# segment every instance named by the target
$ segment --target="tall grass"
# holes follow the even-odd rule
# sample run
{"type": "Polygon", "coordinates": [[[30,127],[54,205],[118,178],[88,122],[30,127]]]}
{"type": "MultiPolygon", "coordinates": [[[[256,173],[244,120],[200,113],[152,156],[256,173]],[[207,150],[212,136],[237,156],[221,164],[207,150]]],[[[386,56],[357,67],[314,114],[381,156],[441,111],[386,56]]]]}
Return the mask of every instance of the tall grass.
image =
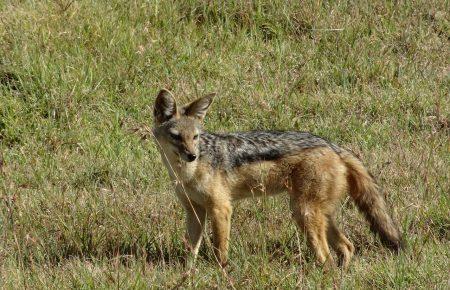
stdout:
{"type": "Polygon", "coordinates": [[[0,3],[0,286],[6,288],[132,288],[155,287],[210,288],[447,288],[449,283],[450,133],[450,26],[448,1],[236,1],[69,1],[6,1],[0,3]],[[286,197],[266,198],[237,203],[233,218],[230,264],[226,275],[215,266],[208,240],[202,248],[196,272],[184,273],[183,213],[175,198],[155,145],[141,129],[152,124],[152,106],[156,93],[162,87],[172,88],[181,103],[213,91],[219,94],[204,124],[211,132],[256,129],[294,129],[314,132],[358,153],[383,187],[388,201],[405,234],[408,249],[399,255],[393,255],[382,247],[351,203],[345,199],[339,212],[339,223],[357,247],[356,255],[348,272],[333,271],[324,273],[314,262],[302,236],[291,221],[286,197]]]}

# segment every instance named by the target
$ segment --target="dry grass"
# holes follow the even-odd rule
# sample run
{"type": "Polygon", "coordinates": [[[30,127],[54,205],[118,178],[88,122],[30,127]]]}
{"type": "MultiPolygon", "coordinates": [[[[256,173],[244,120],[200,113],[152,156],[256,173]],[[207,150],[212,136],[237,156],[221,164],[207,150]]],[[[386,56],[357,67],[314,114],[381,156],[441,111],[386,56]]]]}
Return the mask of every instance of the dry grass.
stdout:
{"type": "Polygon", "coordinates": [[[142,288],[146,287],[219,288],[447,288],[450,281],[449,273],[450,102],[449,1],[414,1],[357,3],[342,1],[228,1],[226,5],[215,1],[181,1],[168,3],[161,1],[7,1],[0,2],[0,286],[6,288],[142,288]],[[225,275],[214,266],[208,242],[202,248],[196,272],[184,275],[183,214],[173,195],[154,143],[141,139],[143,131],[132,133],[133,128],[152,124],[151,105],[160,87],[170,87],[182,102],[212,91],[220,94],[206,121],[207,130],[226,131],[269,128],[307,130],[326,137],[358,153],[385,189],[388,201],[406,236],[407,250],[396,256],[382,248],[352,204],[344,201],[339,218],[342,226],[357,248],[357,254],[348,273],[333,272],[325,273],[313,263],[304,241],[291,221],[285,197],[247,201],[236,206],[233,223],[229,274],[225,275]]]}

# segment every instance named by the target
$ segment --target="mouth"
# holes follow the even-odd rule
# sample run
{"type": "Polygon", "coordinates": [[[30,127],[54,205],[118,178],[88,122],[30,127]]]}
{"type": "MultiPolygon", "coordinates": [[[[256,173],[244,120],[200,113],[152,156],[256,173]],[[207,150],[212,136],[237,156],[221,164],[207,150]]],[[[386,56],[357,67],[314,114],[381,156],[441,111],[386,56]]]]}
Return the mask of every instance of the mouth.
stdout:
{"type": "Polygon", "coordinates": [[[178,161],[178,162],[191,163],[197,160],[198,159],[198,155],[194,153],[184,151],[184,150],[180,152],[181,151],[177,148],[172,148],[171,153],[172,151],[173,156],[175,156],[178,161]]]}
{"type": "Polygon", "coordinates": [[[184,158],[183,159],[180,153],[174,150],[173,153],[177,158],[179,162],[181,161],[185,161],[184,158]]]}
{"type": "Polygon", "coordinates": [[[180,153],[176,151],[173,151],[174,155],[178,157],[179,161],[184,161],[182,162],[190,163],[196,160],[197,158],[198,157],[194,154],[190,154],[180,153]]]}

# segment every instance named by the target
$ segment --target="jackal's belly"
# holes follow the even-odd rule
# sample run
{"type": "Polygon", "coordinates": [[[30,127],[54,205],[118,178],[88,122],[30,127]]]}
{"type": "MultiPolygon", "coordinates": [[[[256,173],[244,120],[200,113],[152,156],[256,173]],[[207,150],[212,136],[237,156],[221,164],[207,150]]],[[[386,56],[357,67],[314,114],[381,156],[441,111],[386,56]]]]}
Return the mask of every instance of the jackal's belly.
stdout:
{"type": "Polygon", "coordinates": [[[229,179],[232,198],[236,199],[255,196],[268,195],[272,195],[287,191],[291,191],[292,187],[293,175],[296,179],[300,176],[307,176],[316,182],[326,182],[326,179],[333,179],[337,175],[344,175],[342,166],[339,156],[329,148],[313,148],[315,149],[305,150],[292,155],[283,157],[278,160],[257,162],[244,165],[234,170],[229,179]]]}
{"type": "Polygon", "coordinates": [[[283,192],[288,188],[289,180],[289,168],[281,161],[265,161],[252,164],[244,165],[235,170],[235,172],[231,173],[229,178],[231,193],[233,199],[238,199],[250,197],[273,195],[283,192]]]}

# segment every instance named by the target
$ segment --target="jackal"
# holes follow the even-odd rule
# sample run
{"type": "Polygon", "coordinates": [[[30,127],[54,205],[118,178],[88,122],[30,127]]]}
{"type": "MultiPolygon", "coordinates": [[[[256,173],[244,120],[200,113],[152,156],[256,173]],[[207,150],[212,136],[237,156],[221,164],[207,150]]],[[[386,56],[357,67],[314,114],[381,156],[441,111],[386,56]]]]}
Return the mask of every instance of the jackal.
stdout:
{"type": "Polygon", "coordinates": [[[290,206],[293,218],[301,231],[305,234],[308,242],[320,264],[334,263],[330,247],[336,252],[339,264],[346,268],[354,252],[354,246],[337,226],[334,216],[338,202],[347,191],[369,222],[372,230],[379,235],[383,244],[394,250],[399,250],[401,246],[401,235],[396,225],[388,214],[385,202],[373,178],[358,158],[348,151],[322,138],[307,132],[287,131],[256,131],[232,133],[210,133],[202,130],[202,122],[215,95],[208,95],[179,108],[171,93],[163,88],[157,96],[154,107],[154,124],[153,133],[164,163],[175,186],[175,192],[186,212],[186,237],[190,245],[190,251],[194,261],[199,249],[207,215],[212,225],[214,253],[219,264],[224,266],[227,261],[232,209],[232,202],[245,198],[287,192],[290,197],[290,206]]]}

